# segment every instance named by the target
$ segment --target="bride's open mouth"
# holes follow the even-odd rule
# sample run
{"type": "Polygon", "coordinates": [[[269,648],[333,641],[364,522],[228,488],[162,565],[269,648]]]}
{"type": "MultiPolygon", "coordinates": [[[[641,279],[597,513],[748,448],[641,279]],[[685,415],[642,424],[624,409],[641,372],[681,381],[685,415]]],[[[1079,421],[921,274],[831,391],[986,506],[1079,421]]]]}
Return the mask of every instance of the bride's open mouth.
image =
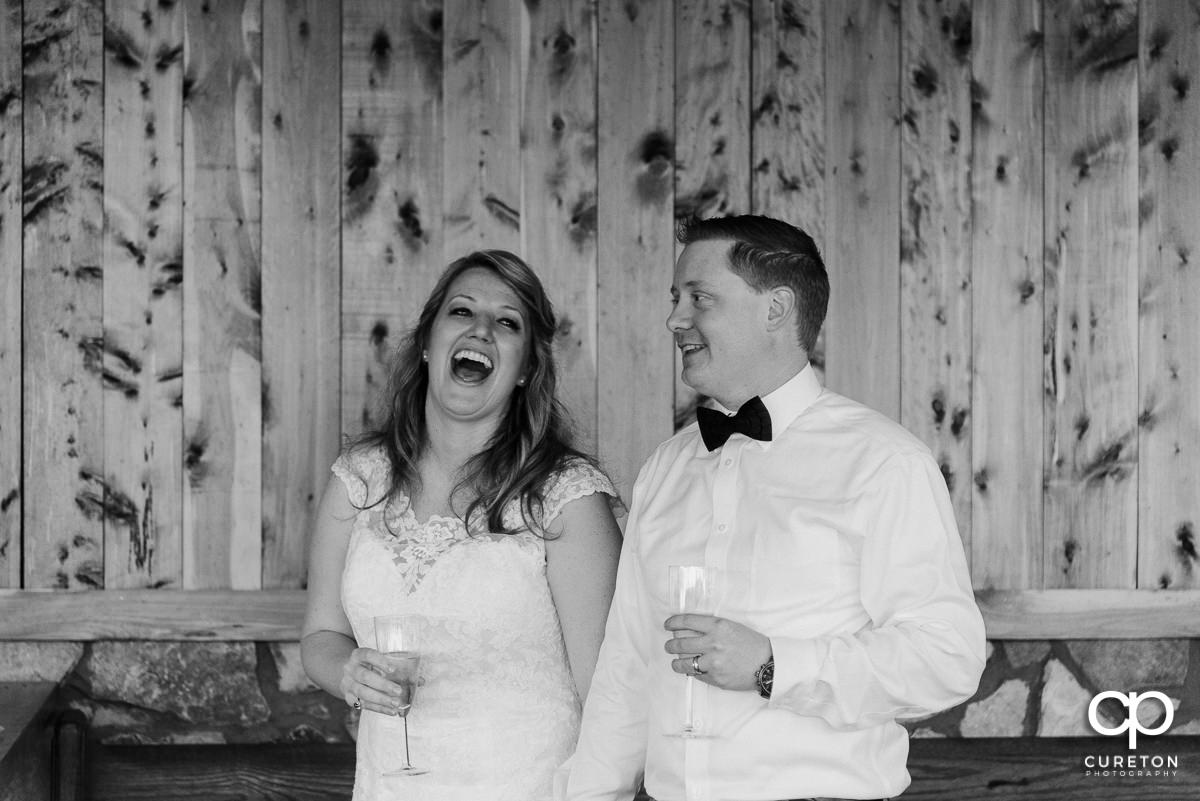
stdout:
{"type": "Polygon", "coordinates": [[[469,349],[461,349],[453,354],[451,358],[451,373],[458,381],[470,385],[477,385],[485,382],[494,370],[494,364],[491,358],[481,352],[469,349]]]}

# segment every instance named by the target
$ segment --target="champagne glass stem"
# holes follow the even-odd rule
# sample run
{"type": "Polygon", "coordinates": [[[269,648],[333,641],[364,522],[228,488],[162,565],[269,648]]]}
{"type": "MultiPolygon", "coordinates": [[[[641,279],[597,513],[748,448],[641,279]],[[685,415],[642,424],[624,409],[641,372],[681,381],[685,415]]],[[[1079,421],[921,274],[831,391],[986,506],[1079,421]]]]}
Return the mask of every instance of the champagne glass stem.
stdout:
{"type": "Polygon", "coordinates": [[[407,722],[407,717],[403,717],[405,747],[405,769],[412,769],[409,747],[408,729],[407,722]]]}
{"type": "Polygon", "coordinates": [[[690,732],[694,730],[694,710],[693,706],[694,688],[694,678],[689,674],[685,679],[686,683],[685,698],[685,713],[684,730],[690,732]]]}

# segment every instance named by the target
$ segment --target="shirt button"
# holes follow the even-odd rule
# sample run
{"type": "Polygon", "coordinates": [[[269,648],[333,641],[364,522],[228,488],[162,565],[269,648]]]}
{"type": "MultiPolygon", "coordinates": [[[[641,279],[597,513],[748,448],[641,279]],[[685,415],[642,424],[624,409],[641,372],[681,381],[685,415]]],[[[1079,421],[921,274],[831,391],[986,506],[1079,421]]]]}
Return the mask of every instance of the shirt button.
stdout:
{"type": "Polygon", "coordinates": [[[727,528],[727,524],[722,523],[718,525],[718,531],[724,532],[727,528]]]}
{"type": "Polygon", "coordinates": [[[732,464],[732,459],[727,457],[724,461],[724,465],[728,467],[732,464]]]}

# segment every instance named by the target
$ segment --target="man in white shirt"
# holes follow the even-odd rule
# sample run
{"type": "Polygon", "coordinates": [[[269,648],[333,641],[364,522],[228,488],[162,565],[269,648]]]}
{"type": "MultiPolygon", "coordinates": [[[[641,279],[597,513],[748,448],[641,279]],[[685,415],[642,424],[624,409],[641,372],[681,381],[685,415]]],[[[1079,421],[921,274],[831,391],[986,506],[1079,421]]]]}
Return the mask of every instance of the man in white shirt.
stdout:
{"type": "Polygon", "coordinates": [[[889,418],[822,388],[807,359],[827,310],[828,278],[812,238],[787,223],[763,217],[743,216],[692,222],[679,231],[683,249],[675,270],[668,327],[682,353],[684,382],[738,415],[701,409],[699,420],[656,448],[636,479],[613,603],[567,786],[569,801],[628,801],[643,783],[656,801],[774,801],[819,797],[871,799],[895,796],[908,787],[908,735],[896,718],[929,715],[971,697],[984,667],[985,637],[944,479],[927,447],[889,418]],[[701,565],[717,569],[721,586],[712,615],[674,614],[668,587],[668,565],[701,565]],[[684,715],[685,675],[695,676],[692,710],[701,737],[677,737],[684,715]]]}

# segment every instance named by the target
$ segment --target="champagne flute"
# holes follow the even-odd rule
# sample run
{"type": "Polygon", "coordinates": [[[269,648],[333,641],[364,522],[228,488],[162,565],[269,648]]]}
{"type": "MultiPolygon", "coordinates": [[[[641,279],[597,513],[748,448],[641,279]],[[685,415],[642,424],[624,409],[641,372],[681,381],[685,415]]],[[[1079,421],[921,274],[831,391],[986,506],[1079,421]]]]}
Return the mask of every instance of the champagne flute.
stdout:
{"type": "MultiPolygon", "coordinates": [[[[669,596],[674,613],[699,613],[710,614],[714,611],[717,597],[718,571],[714,568],[696,565],[669,565],[668,570],[669,596]]],[[[666,732],[667,736],[687,738],[711,737],[716,735],[703,732],[695,719],[694,704],[695,678],[688,674],[685,678],[684,711],[682,727],[675,732],[666,732]]]]}
{"type": "Polygon", "coordinates": [[[400,707],[397,713],[403,720],[405,753],[403,766],[393,771],[385,772],[383,776],[414,776],[428,773],[427,769],[413,766],[410,760],[407,716],[413,702],[417,686],[420,661],[420,638],[425,619],[416,615],[394,615],[374,617],[377,647],[389,664],[384,676],[401,687],[400,707]]]}

